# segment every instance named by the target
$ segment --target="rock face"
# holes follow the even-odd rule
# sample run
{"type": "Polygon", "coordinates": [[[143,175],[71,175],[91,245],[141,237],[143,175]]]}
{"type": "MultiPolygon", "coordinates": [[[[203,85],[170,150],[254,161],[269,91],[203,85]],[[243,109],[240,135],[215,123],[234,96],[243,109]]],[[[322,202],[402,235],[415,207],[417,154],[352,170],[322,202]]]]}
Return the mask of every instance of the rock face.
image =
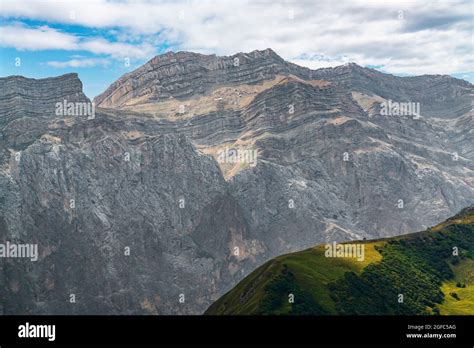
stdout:
{"type": "Polygon", "coordinates": [[[316,79],[326,79],[340,84],[353,91],[357,91],[369,94],[374,94],[386,99],[391,99],[400,102],[419,102],[422,106],[422,114],[426,116],[445,118],[454,118],[469,112],[472,108],[472,86],[469,82],[457,79],[444,75],[427,75],[411,77],[399,77],[382,73],[376,70],[363,68],[353,63],[333,68],[315,70],[311,76],[316,79]]]}
{"type": "Polygon", "coordinates": [[[18,77],[0,79],[0,146],[0,242],[38,243],[39,261],[7,258],[0,260],[0,312],[7,314],[39,313],[44,314],[165,314],[202,313],[210,303],[269,258],[324,242],[391,236],[423,229],[474,203],[472,84],[446,76],[396,77],[354,65],[312,71],[286,62],[270,49],[220,58],[186,52],[163,54],[121,78],[94,100],[98,107],[94,116],[54,114],[52,105],[63,100],[74,103],[87,102],[76,74],[36,81],[18,77]],[[399,115],[392,108],[388,115],[383,106],[409,102],[419,103],[420,114],[399,115]],[[69,301],[73,293],[77,302],[69,301]]]}
{"type": "Polygon", "coordinates": [[[13,155],[3,164],[0,179],[0,241],[39,244],[39,261],[7,259],[0,265],[2,313],[75,314],[147,314],[198,313],[224,289],[223,285],[233,283],[251,269],[244,260],[237,269],[238,258],[231,251],[234,242],[247,240],[248,234],[241,210],[229,192],[218,166],[212,158],[198,153],[186,137],[179,134],[160,135],[131,139],[121,132],[123,124],[111,121],[98,112],[94,120],[78,119],[69,127],[56,125],[21,152],[19,161],[13,155]],[[75,304],[69,302],[72,293],[78,299],[75,304]],[[186,302],[180,305],[180,294],[184,294],[186,302]]]}
{"type": "Polygon", "coordinates": [[[13,76],[0,79],[0,143],[2,143],[2,148],[6,148],[12,145],[19,148],[24,148],[29,145],[39,136],[47,130],[47,120],[56,117],[56,104],[59,103],[63,104],[65,100],[71,103],[90,103],[90,100],[82,93],[82,84],[75,73],[52,78],[40,79],[31,79],[20,76],[13,76]]]}
{"type": "Polygon", "coordinates": [[[472,281],[460,274],[464,268],[472,268],[474,245],[474,206],[464,209],[456,215],[428,230],[387,239],[382,239],[352,242],[344,246],[355,247],[360,252],[347,253],[345,257],[338,259],[336,249],[327,248],[332,245],[316,245],[304,250],[279,256],[269,261],[254,271],[212,305],[205,313],[209,315],[435,315],[472,315],[474,308],[469,302],[469,293],[462,293],[450,302],[452,292],[446,283],[455,283],[454,279],[465,279],[468,283],[455,291],[473,286],[472,281]],[[403,293],[405,301],[401,303],[392,300],[397,293],[403,293]],[[452,256],[453,244],[459,247],[461,257],[452,256]],[[288,304],[288,292],[294,294],[295,302],[288,304]],[[456,267],[450,264],[455,259],[456,267]]]}
{"type": "Polygon", "coordinates": [[[218,84],[241,84],[256,83],[273,78],[279,74],[297,73],[303,76],[310,76],[310,70],[286,62],[270,49],[262,51],[256,51],[246,54],[241,53],[228,57],[218,57],[214,55],[205,55],[188,52],[169,53],[155,57],[137,70],[125,75],[115,82],[103,93],[94,99],[99,107],[119,107],[153,101],[161,101],[171,98],[181,98],[205,93],[218,84]]]}

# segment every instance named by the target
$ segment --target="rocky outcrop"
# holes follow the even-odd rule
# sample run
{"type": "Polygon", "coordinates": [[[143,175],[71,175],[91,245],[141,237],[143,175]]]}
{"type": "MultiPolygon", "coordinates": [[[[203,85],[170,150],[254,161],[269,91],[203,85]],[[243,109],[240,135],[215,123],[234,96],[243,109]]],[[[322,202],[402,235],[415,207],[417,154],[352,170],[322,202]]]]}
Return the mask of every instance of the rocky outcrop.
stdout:
{"type": "Polygon", "coordinates": [[[55,115],[55,106],[57,102],[63,103],[64,99],[70,102],[89,102],[89,99],[82,93],[82,83],[75,72],[57,77],[42,79],[32,79],[21,76],[12,76],[4,78],[0,78],[0,124],[6,123],[17,117],[51,117],[55,115]]]}
{"type": "Polygon", "coordinates": [[[422,115],[431,117],[454,118],[463,115],[471,110],[473,97],[473,86],[469,82],[444,75],[428,75],[409,77],[400,77],[361,67],[353,63],[333,68],[327,68],[314,71],[311,75],[313,79],[321,79],[335,82],[351,90],[375,95],[401,103],[408,102],[419,103],[422,115]]]}
{"type": "Polygon", "coordinates": [[[42,79],[32,79],[19,76],[12,76],[4,78],[0,78],[0,143],[4,142],[5,146],[9,146],[18,149],[23,149],[34,141],[34,139],[45,132],[48,124],[47,120],[52,118],[63,117],[64,113],[57,115],[57,103],[64,104],[64,102],[68,103],[91,104],[90,100],[82,93],[82,83],[79,79],[77,74],[72,73],[57,77],[42,79]]]}

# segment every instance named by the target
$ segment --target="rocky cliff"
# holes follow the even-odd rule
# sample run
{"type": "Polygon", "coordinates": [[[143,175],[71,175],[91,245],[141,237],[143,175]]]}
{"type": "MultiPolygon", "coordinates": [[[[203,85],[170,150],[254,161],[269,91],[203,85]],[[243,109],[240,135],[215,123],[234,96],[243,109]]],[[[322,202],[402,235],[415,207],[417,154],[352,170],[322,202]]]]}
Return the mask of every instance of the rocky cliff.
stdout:
{"type": "Polygon", "coordinates": [[[135,137],[127,132],[123,122],[112,120],[99,113],[93,118],[59,119],[51,121],[48,130],[25,149],[9,150],[2,163],[0,174],[0,242],[37,244],[39,251],[38,260],[33,262],[26,259],[6,258],[0,264],[2,314],[34,313],[39,314],[147,314],[198,313],[221,292],[251,269],[245,262],[248,256],[233,251],[235,244],[259,246],[259,241],[250,239],[241,209],[230,194],[218,166],[212,158],[199,153],[183,134],[175,134],[135,137]]]}
{"type": "Polygon", "coordinates": [[[407,233],[433,225],[474,202],[472,84],[446,76],[396,77],[354,65],[312,71],[284,61],[270,49],[226,57],[216,57],[186,52],[170,53],[156,57],[138,69],[123,76],[95,100],[97,107],[94,117],[50,113],[54,101],[66,99],[74,103],[84,102],[79,80],[73,75],[34,81],[18,77],[2,78],[0,95],[6,101],[0,115],[0,241],[21,241],[39,244],[40,259],[34,263],[23,259],[4,259],[0,264],[2,313],[129,313],[158,314],[200,313],[250,271],[273,256],[302,249],[320,242],[383,237],[407,233]],[[420,113],[403,115],[383,111],[384,104],[418,102],[420,113]],[[38,108],[33,99],[45,92],[40,104],[38,108]],[[76,302],[70,303],[70,295],[75,294],[76,302]]]}

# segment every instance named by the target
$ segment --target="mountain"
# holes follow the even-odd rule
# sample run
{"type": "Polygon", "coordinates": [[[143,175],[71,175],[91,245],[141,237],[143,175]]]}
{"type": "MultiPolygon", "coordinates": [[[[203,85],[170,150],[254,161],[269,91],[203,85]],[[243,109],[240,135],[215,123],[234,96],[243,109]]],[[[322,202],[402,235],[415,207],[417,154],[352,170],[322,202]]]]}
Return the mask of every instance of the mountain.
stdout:
{"type": "Polygon", "coordinates": [[[0,78],[0,150],[6,149],[12,147],[19,149],[23,149],[29,145],[39,136],[47,131],[47,120],[55,116],[55,105],[58,101],[62,103],[66,100],[72,103],[86,103],[91,101],[82,93],[82,83],[79,79],[77,74],[67,74],[62,76],[43,79],[31,79],[20,76],[13,76],[5,78],[0,78]]]}
{"type": "MultiPolygon", "coordinates": [[[[245,268],[233,269],[230,245],[244,238],[246,227],[238,205],[229,193],[219,168],[213,159],[199,153],[183,134],[136,135],[120,118],[115,119],[98,111],[93,119],[83,116],[57,116],[52,112],[44,112],[39,128],[35,118],[25,117],[8,122],[2,134],[9,147],[3,149],[0,176],[0,243],[37,243],[39,251],[38,262],[9,257],[0,263],[0,311],[4,314],[32,313],[37,314],[147,314],[200,312],[225,283],[231,284],[238,271],[243,272],[245,268]],[[14,123],[19,121],[32,127],[22,141],[10,137],[14,123]],[[180,306],[179,297],[183,293],[189,304],[180,306]],[[70,294],[76,295],[77,303],[69,303],[70,294]]],[[[36,82],[30,82],[32,90],[25,95],[39,94],[36,82]]],[[[64,96],[59,93],[51,102],[61,101],[64,96]]],[[[43,86],[47,87],[51,79],[46,79],[43,86]]],[[[21,107],[28,107],[27,103],[20,102],[21,107]]],[[[66,77],[56,80],[65,83],[66,77]]]]}
{"type": "Polygon", "coordinates": [[[255,84],[267,80],[271,80],[277,75],[286,75],[292,73],[302,76],[308,76],[310,70],[286,62],[271,49],[267,49],[263,51],[254,51],[247,54],[241,53],[228,57],[220,57],[213,55],[206,55],[190,52],[170,52],[166,54],[157,56],[139,68],[125,75],[114,83],[104,92],[95,98],[96,105],[103,107],[125,108],[146,103],[165,101],[171,98],[187,98],[197,95],[204,95],[219,85],[230,84],[240,85],[245,84],[255,84]]]}
{"type": "Polygon", "coordinates": [[[277,257],[267,262],[249,275],[210,307],[205,314],[218,315],[292,315],[296,314],[335,315],[470,315],[474,314],[474,205],[444,222],[425,231],[392,238],[342,243],[333,248],[332,244],[316,246],[310,249],[277,257]],[[357,255],[338,251],[338,250],[364,250],[357,255]]]}
{"type": "Polygon", "coordinates": [[[342,240],[352,237],[397,235],[432,225],[471,204],[474,197],[472,155],[473,134],[467,126],[472,125],[473,113],[471,109],[473,86],[465,81],[444,76],[396,77],[352,64],[328,69],[311,70],[286,62],[270,49],[225,57],[184,52],[170,53],[156,57],[142,67],[122,77],[94,100],[98,106],[111,107],[115,110],[147,113],[160,124],[159,131],[174,129],[185,134],[201,151],[218,159],[218,154],[230,149],[258,152],[258,163],[253,169],[244,163],[218,163],[259,239],[266,238],[282,251],[296,242],[294,251],[309,245],[316,234],[342,240]],[[419,102],[421,113],[419,118],[381,115],[380,102],[419,102]],[[297,209],[287,209],[292,201],[297,209]],[[307,233],[316,227],[317,233],[307,233]]]}
{"type": "Polygon", "coordinates": [[[473,85],[447,76],[396,77],[352,64],[329,69],[310,70],[287,62],[269,49],[225,57],[184,52],[162,54],[116,81],[92,103],[82,94],[82,84],[76,74],[38,80],[15,76],[0,78],[0,242],[38,243],[39,261],[7,258],[0,263],[0,314],[199,314],[250,272],[275,256],[327,242],[394,236],[431,226],[474,202],[473,147],[473,112],[465,106],[472,101],[473,85]],[[387,115],[381,105],[419,101],[421,114],[387,115]],[[72,293],[78,300],[72,304],[68,299],[72,293]]]}

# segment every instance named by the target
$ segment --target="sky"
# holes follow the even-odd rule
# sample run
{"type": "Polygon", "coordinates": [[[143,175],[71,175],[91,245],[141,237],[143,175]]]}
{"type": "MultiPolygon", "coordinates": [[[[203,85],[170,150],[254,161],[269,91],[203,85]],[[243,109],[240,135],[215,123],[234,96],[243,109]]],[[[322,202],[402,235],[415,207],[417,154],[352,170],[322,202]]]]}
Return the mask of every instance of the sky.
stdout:
{"type": "Polygon", "coordinates": [[[86,95],[92,98],[104,91],[110,84],[124,74],[135,69],[156,55],[172,51],[191,51],[207,54],[228,55],[260,49],[271,48],[286,60],[313,69],[340,65],[350,62],[400,76],[428,74],[448,74],[474,83],[474,1],[378,0],[353,1],[347,0],[244,0],[128,1],[84,0],[78,1],[0,0],[0,76],[19,75],[40,79],[76,71],[82,81],[86,95]]]}

